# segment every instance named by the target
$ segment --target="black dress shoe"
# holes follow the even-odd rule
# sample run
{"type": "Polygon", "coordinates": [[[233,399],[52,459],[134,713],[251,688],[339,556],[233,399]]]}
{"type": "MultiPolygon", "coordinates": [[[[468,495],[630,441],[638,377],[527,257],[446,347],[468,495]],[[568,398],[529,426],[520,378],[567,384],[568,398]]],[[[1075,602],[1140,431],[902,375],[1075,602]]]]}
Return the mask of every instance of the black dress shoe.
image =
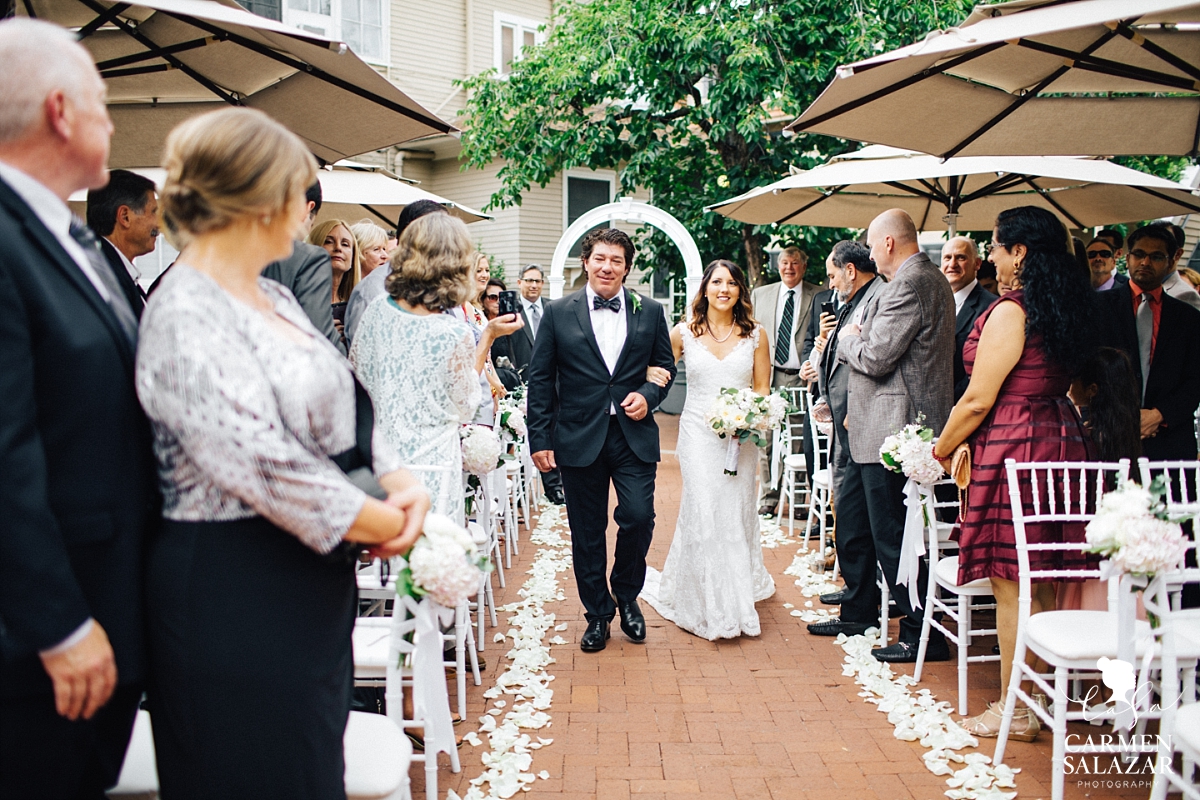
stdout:
{"type": "Polygon", "coordinates": [[[772,517],[776,515],[776,506],[771,504],[765,503],[758,508],[758,515],[764,517],[772,517]]]}
{"type": "Polygon", "coordinates": [[[581,650],[585,652],[597,652],[606,648],[606,641],[610,638],[609,621],[600,619],[589,622],[586,630],[580,640],[581,650]]]}
{"type": "Polygon", "coordinates": [[[622,630],[635,644],[644,642],[646,634],[645,619],[635,599],[624,603],[619,603],[618,607],[621,619],[620,625],[622,630]]]}
{"type": "MultiPolygon", "coordinates": [[[[872,654],[878,661],[890,663],[914,663],[917,659],[919,643],[899,642],[890,646],[874,650],[872,654]]],[[[946,661],[950,659],[950,655],[947,643],[943,639],[939,642],[929,641],[925,658],[926,662],[946,661]]]]}
{"type": "Polygon", "coordinates": [[[819,598],[820,602],[826,605],[840,605],[842,602],[846,594],[846,590],[840,590],[835,592],[820,595],[819,598]]]}
{"type": "Polygon", "coordinates": [[[547,494],[547,499],[552,504],[561,506],[565,504],[565,495],[563,490],[561,488],[549,491],[547,494]]]}
{"type": "Polygon", "coordinates": [[[839,619],[832,619],[825,621],[810,624],[806,627],[810,634],[821,636],[835,636],[844,633],[848,636],[859,635],[863,634],[872,625],[846,622],[839,619]]]}

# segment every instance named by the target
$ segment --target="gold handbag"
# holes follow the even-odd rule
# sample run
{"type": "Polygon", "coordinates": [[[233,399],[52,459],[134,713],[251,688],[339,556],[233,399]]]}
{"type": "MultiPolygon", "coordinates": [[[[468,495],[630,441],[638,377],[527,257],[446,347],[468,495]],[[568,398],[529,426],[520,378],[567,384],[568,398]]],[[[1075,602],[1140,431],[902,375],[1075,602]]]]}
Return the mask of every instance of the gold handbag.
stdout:
{"type": "Polygon", "coordinates": [[[968,489],[971,478],[971,457],[970,446],[964,441],[954,451],[950,459],[950,475],[959,491],[960,507],[960,519],[964,518],[969,506],[968,501],[968,489]]]}

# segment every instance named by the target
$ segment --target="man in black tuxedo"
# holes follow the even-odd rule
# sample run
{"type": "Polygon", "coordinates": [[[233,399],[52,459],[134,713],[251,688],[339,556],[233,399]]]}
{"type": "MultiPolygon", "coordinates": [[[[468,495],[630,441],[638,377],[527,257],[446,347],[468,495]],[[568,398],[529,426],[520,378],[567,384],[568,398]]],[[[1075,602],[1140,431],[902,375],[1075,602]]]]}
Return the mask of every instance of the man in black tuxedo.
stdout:
{"type": "Polygon", "coordinates": [[[967,236],[958,236],[951,239],[943,246],[941,256],[941,270],[950,283],[956,306],[955,331],[954,390],[955,402],[962,397],[969,383],[963,360],[963,347],[976,321],[998,298],[979,283],[977,275],[982,262],[975,242],[967,236]]]}
{"type": "MultiPolygon", "coordinates": [[[[544,284],[544,275],[540,266],[531,263],[523,269],[518,284],[519,291],[518,310],[525,326],[513,334],[497,339],[494,347],[506,353],[523,380],[527,380],[527,374],[536,338],[547,305],[540,295],[544,284]]],[[[562,479],[558,469],[543,472],[542,479],[547,499],[554,504],[563,505],[565,501],[562,479]]]]}
{"type": "Polygon", "coordinates": [[[144,679],[143,543],[158,518],[157,483],[150,428],[135,394],[134,364],[138,322],[92,232],[72,217],[66,201],[74,191],[104,186],[112,125],[105,104],[105,87],[89,55],[66,30],[42,21],[18,17],[0,22],[0,178],[0,290],[7,304],[0,321],[0,500],[5,522],[0,527],[0,798],[101,798],[117,779],[133,725],[144,679]]]}
{"type": "Polygon", "coordinates": [[[100,240],[101,248],[121,284],[121,288],[136,316],[140,319],[147,295],[138,282],[139,274],[132,260],[154,251],[159,233],[157,213],[157,200],[154,183],[141,175],[124,170],[111,170],[107,185],[100,189],[90,190],[87,196],[87,225],[100,240]]]}
{"type": "Polygon", "coordinates": [[[1124,350],[1134,367],[1142,397],[1141,428],[1143,455],[1153,460],[1195,459],[1198,454],[1193,415],[1200,402],[1200,352],[1194,344],[1200,340],[1200,312],[1163,290],[1162,281],[1172,272],[1172,256],[1177,247],[1169,229],[1145,225],[1129,235],[1127,259],[1131,283],[1100,294],[1103,344],[1124,350]]]}
{"type": "Polygon", "coordinates": [[[676,370],[664,309],[657,303],[623,288],[636,251],[628,235],[616,228],[590,231],[582,241],[582,264],[588,279],[586,289],[550,303],[544,312],[528,371],[528,430],[533,462],[543,473],[558,466],[562,475],[572,539],[574,571],[589,625],[579,644],[586,653],[604,649],[613,615],[620,610],[622,630],[635,642],[645,641],[645,622],[636,600],[643,587],[654,522],[654,484],[660,453],[657,426],[649,411],[660,403],[669,389],[647,381],[647,367],[666,368],[673,382],[676,370]],[[615,555],[610,580],[606,581],[609,482],[616,490],[618,504],[613,515],[618,527],[615,555]]]}

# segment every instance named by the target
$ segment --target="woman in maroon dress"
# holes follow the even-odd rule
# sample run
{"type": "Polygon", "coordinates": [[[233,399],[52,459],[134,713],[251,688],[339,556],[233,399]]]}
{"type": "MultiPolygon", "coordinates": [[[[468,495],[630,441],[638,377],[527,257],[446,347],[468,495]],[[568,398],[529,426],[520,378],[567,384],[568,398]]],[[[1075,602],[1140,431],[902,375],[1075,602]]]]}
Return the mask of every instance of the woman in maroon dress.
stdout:
{"type": "MultiPolygon", "coordinates": [[[[935,457],[948,458],[962,441],[971,442],[972,470],[968,509],[960,525],[959,584],[986,577],[990,579],[997,604],[997,623],[1001,660],[1001,686],[1007,689],[1018,620],[1018,562],[1003,461],[1081,461],[1092,457],[1091,441],[1067,393],[1071,380],[1093,351],[1094,292],[1076,263],[1067,230],[1051,212],[1028,206],[1004,211],[998,217],[989,254],[1001,285],[1011,289],[978,319],[963,351],[964,364],[971,379],[965,394],[955,407],[935,447],[935,457]]],[[[1084,540],[1083,524],[1028,524],[1027,535],[1031,542],[1084,540]]],[[[974,736],[995,737],[1001,722],[1002,698],[980,715],[962,723],[974,736]]],[[[1035,569],[1081,567],[1082,553],[1031,552],[1031,564],[1035,569]]],[[[1013,718],[1011,738],[1024,741],[1033,740],[1039,729],[1038,718],[1024,707],[1013,718]]],[[[1031,614],[1055,607],[1055,584],[1034,583],[1031,614]]]]}

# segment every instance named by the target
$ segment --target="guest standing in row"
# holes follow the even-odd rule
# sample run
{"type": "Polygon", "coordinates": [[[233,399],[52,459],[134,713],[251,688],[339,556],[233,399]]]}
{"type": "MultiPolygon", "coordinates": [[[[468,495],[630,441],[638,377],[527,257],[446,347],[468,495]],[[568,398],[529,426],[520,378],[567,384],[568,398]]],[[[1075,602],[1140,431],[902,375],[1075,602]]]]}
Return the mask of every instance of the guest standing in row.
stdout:
{"type": "Polygon", "coordinates": [[[262,271],[262,276],[278,282],[291,291],[311,322],[340,352],[345,353],[346,346],[341,333],[335,325],[330,300],[333,281],[330,257],[324,248],[305,242],[322,204],[322,194],[320,182],[315,179],[305,192],[306,215],[303,224],[297,232],[291,255],[271,263],[262,271]]]}
{"type": "MultiPolygon", "coordinates": [[[[452,474],[424,477],[433,496],[450,495],[455,506],[452,512],[461,517],[462,492],[458,491],[462,462],[459,428],[474,419],[480,404],[481,392],[476,337],[469,325],[445,312],[467,300],[475,290],[470,265],[473,248],[464,223],[444,213],[423,216],[407,226],[393,255],[387,287],[389,298],[372,304],[364,314],[350,353],[352,365],[377,408],[377,425],[407,463],[448,467],[452,474]],[[453,483],[449,490],[443,486],[446,479],[453,483]]],[[[483,340],[490,345],[491,337],[508,325],[520,324],[509,317],[506,324],[499,319],[484,327],[483,340]]]]}
{"type": "Polygon", "coordinates": [[[360,277],[360,254],[356,240],[347,223],[336,219],[331,219],[316,225],[309,234],[307,243],[321,247],[329,254],[332,275],[331,298],[331,311],[335,325],[342,334],[344,343],[344,323],[347,304],[352,291],[360,277]]]}
{"type": "MultiPolygon", "coordinates": [[[[386,284],[388,269],[376,270],[358,283],[353,289],[346,309],[345,324],[345,339],[348,345],[352,344],[359,323],[368,306],[377,299],[387,296],[386,284]]],[[[418,200],[404,208],[399,217],[396,234],[399,238],[409,225],[417,219],[428,214],[447,213],[444,207],[432,200],[418,200]]]]}
{"type": "Polygon", "coordinates": [[[159,234],[157,197],[154,183],[141,175],[124,170],[111,170],[108,185],[99,190],[89,190],[87,200],[87,224],[99,239],[101,248],[109,262],[134,313],[140,319],[147,295],[139,283],[140,274],[132,260],[154,252],[159,234]]]}
{"type": "Polygon", "coordinates": [[[390,257],[387,232],[379,226],[369,221],[364,220],[354,224],[350,228],[356,242],[360,263],[360,282],[368,276],[376,269],[386,264],[390,257]]]}
{"type": "Polygon", "coordinates": [[[134,372],[137,320],[108,261],[101,254],[90,231],[71,216],[67,201],[73,192],[104,187],[112,124],[105,105],[105,87],[89,54],[68,31],[47,22],[19,17],[0,21],[0,290],[6,302],[0,325],[0,500],[4,516],[0,551],[0,798],[100,798],[117,781],[145,680],[143,549],[157,519],[158,504],[150,430],[135,393],[134,372]]]}
{"type": "Polygon", "coordinates": [[[975,322],[998,297],[980,284],[977,276],[982,262],[974,240],[964,236],[953,237],[943,246],[941,256],[941,270],[950,283],[954,296],[956,312],[955,325],[954,396],[955,402],[963,395],[969,381],[963,362],[963,348],[975,322]]]}
{"type": "Polygon", "coordinates": [[[386,557],[406,551],[420,534],[429,497],[379,434],[372,443],[375,470],[388,502],[369,497],[349,482],[332,457],[356,449],[355,394],[350,366],[310,322],[289,291],[259,275],[265,265],[288,254],[305,214],[304,188],[315,178],[316,162],[296,136],[257,110],[231,108],[192,118],[175,129],[167,139],[162,207],[167,232],[181,247],[179,259],[146,308],[137,360],[137,391],[153,427],[164,506],[163,532],[150,547],[147,588],[151,666],[150,700],[161,794],[166,798],[263,797],[344,798],[343,735],[349,712],[353,669],[350,639],[357,605],[353,562],[360,546],[386,557]]]}
{"type": "MultiPolygon", "coordinates": [[[[1072,378],[1092,356],[1097,296],[1076,260],[1066,228],[1051,212],[1030,205],[1005,211],[998,216],[989,255],[1002,284],[1012,288],[977,321],[963,351],[969,383],[934,448],[934,454],[945,463],[964,440],[971,444],[972,467],[968,509],[959,532],[959,585],[988,577],[996,600],[1002,694],[1008,690],[1018,622],[1018,564],[1004,461],[1085,461],[1093,456],[1089,437],[1067,394],[1072,378]]],[[[1085,527],[1078,523],[1039,523],[1025,526],[1030,542],[1082,542],[1085,527]]],[[[979,715],[962,724],[975,737],[996,737],[1000,727],[1004,697],[979,715]]],[[[1083,555],[1077,552],[1045,551],[1030,553],[1032,569],[1083,567],[1083,555]]],[[[1039,733],[1038,717],[1023,707],[1014,718],[1010,737],[1027,742],[1039,733]]],[[[1030,614],[1056,607],[1054,583],[1034,583],[1030,614]]]]}

